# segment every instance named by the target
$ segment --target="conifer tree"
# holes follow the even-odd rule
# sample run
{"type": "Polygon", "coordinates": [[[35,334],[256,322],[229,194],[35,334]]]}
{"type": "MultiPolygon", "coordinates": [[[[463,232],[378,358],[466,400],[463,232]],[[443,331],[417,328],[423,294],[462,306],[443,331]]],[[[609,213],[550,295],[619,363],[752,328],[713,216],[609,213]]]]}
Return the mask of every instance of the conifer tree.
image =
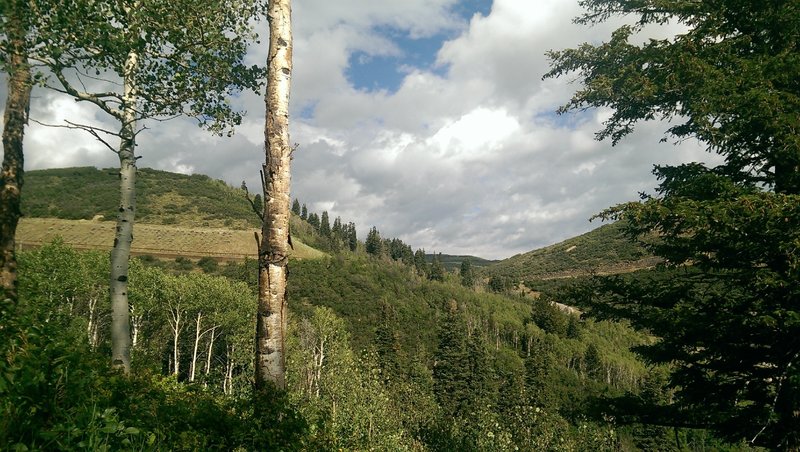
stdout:
{"type": "Polygon", "coordinates": [[[469,259],[464,259],[461,263],[460,270],[459,275],[460,273],[461,283],[462,285],[469,288],[473,287],[474,283],[474,273],[472,269],[471,263],[469,259]]]}
{"type": "Polygon", "coordinates": [[[331,236],[331,230],[328,212],[323,210],[320,221],[319,229],[320,233],[323,237],[330,238],[331,236]]]}
{"type": "Polygon", "coordinates": [[[301,214],[301,206],[298,199],[296,198],[295,198],[292,205],[292,211],[295,215],[300,216],[301,214]]]}
{"type": "Polygon", "coordinates": [[[300,216],[302,220],[308,220],[308,212],[307,208],[305,204],[303,204],[301,210],[300,216]]]}
{"type": "Polygon", "coordinates": [[[441,261],[440,257],[441,253],[434,253],[432,262],[430,267],[430,271],[429,278],[430,280],[443,282],[445,277],[445,269],[441,261]]]}
{"type": "Polygon", "coordinates": [[[355,224],[353,222],[349,222],[347,228],[347,236],[349,248],[351,252],[355,252],[357,250],[358,242],[356,228],[355,224]]]}
{"type": "Polygon", "coordinates": [[[459,416],[467,407],[470,396],[469,380],[470,369],[466,346],[466,327],[455,300],[450,300],[446,307],[446,312],[439,327],[438,347],[435,356],[435,365],[433,369],[434,385],[434,392],[441,408],[450,416],[459,416]]]}
{"type": "Polygon", "coordinates": [[[374,225],[370,230],[367,236],[366,243],[365,241],[366,252],[371,255],[377,257],[381,256],[383,249],[383,244],[379,232],[374,225]]]}

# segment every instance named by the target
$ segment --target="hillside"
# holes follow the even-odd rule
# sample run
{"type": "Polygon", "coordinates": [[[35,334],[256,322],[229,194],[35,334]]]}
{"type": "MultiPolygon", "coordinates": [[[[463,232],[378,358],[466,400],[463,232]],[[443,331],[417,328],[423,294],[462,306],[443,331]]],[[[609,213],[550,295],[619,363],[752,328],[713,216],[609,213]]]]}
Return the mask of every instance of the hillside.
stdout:
{"type": "MultiPolygon", "coordinates": [[[[134,255],[148,254],[160,257],[210,257],[228,259],[254,258],[256,254],[253,232],[258,230],[260,221],[245,198],[243,190],[229,186],[225,182],[202,175],[186,175],[140,167],[137,180],[137,221],[135,239],[132,251],[134,255]]],[[[23,217],[18,230],[18,244],[24,248],[40,246],[58,236],[77,249],[110,249],[113,239],[115,212],[118,201],[118,181],[115,168],[99,169],[92,167],[78,167],[28,171],[26,175],[25,196],[23,202],[23,217]]],[[[322,256],[319,237],[307,223],[292,217],[292,232],[295,258],[314,258],[322,256]]]]}
{"type": "MultiPolygon", "coordinates": [[[[259,221],[246,201],[242,190],[231,187],[221,180],[216,180],[204,175],[186,175],[145,168],[139,168],[137,180],[137,221],[141,223],[201,227],[242,229],[259,226],[259,221]]],[[[40,170],[26,172],[25,192],[22,209],[24,216],[42,218],[47,217],[74,220],[90,220],[99,216],[106,220],[115,220],[119,186],[117,168],[99,169],[92,167],[77,167],[40,170]]]]}
{"type": "Polygon", "coordinates": [[[553,245],[514,256],[482,269],[481,273],[487,278],[496,277],[504,278],[517,282],[536,280],[565,278],[595,274],[607,274],[622,273],[652,266],[658,261],[641,247],[632,243],[622,235],[621,226],[618,222],[603,225],[589,232],[553,245]]]}
{"type": "MultiPolygon", "coordinates": [[[[480,268],[488,266],[499,261],[489,260],[470,255],[459,255],[437,254],[441,263],[442,263],[446,270],[451,271],[459,269],[463,260],[469,260],[473,268],[480,268]]],[[[429,263],[433,262],[434,254],[426,254],[426,261],[429,263]]]]}

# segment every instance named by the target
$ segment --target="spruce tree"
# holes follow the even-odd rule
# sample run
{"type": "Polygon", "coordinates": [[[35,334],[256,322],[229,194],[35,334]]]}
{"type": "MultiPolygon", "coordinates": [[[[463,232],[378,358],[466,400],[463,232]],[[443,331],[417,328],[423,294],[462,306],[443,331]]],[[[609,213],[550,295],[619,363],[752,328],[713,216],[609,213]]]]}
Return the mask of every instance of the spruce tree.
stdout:
{"type": "Polygon", "coordinates": [[[378,257],[382,254],[383,243],[379,233],[375,226],[373,226],[368,233],[365,245],[367,253],[373,256],[378,257]]]}
{"type": "Polygon", "coordinates": [[[472,288],[474,284],[474,273],[472,269],[471,263],[469,259],[464,259],[461,263],[460,270],[461,284],[466,287],[472,288]]]}
{"type": "Polygon", "coordinates": [[[445,277],[445,269],[442,263],[440,257],[441,253],[438,254],[434,253],[432,262],[430,267],[430,271],[429,278],[430,280],[443,282],[445,277]]]}
{"type": "Polygon", "coordinates": [[[301,214],[301,206],[298,199],[295,198],[292,205],[292,212],[296,215],[300,216],[301,214]]]}
{"type": "Polygon", "coordinates": [[[347,228],[347,237],[349,248],[351,252],[355,252],[357,250],[358,242],[356,228],[355,224],[353,222],[349,222],[347,228]]]}
{"type": "Polygon", "coordinates": [[[303,204],[301,210],[300,216],[302,220],[308,220],[308,212],[307,208],[305,204],[303,204]]]}
{"type": "Polygon", "coordinates": [[[321,216],[319,228],[320,234],[324,237],[331,238],[331,229],[329,219],[329,215],[327,211],[323,211],[321,216]]]}

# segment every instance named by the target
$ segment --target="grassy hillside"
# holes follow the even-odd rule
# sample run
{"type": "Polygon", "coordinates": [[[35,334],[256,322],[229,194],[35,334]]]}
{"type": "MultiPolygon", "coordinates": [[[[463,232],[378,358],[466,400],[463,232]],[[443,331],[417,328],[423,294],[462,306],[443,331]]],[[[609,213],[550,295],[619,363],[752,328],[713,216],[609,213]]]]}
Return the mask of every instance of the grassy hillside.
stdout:
{"type": "Polygon", "coordinates": [[[654,265],[657,260],[641,247],[630,242],[622,235],[620,223],[605,224],[587,233],[550,246],[514,256],[482,269],[482,274],[487,277],[502,277],[516,282],[573,277],[591,274],[609,274],[626,272],[654,265]]]}
{"type": "MultiPolygon", "coordinates": [[[[137,221],[142,223],[202,227],[245,229],[251,227],[258,227],[259,221],[244,197],[242,190],[231,187],[224,182],[204,175],[186,175],[145,168],[139,168],[137,182],[137,221]]],[[[100,169],[92,167],[81,167],[30,171],[26,173],[26,183],[22,209],[25,217],[48,217],[74,220],[95,218],[99,215],[106,220],[113,220],[116,215],[119,185],[116,168],[100,169]]]]}
{"type": "MultiPolygon", "coordinates": [[[[463,260],[468,259],[470,262],[473,268],[482,268],[498,262],[500,261],[489,260],[470,255],[456,255],[440,254],[439,257],[440,261],[448,271],[459,269],[463,260]]],[[[433,261],[434,255],[432,254],[426,254],[426,261],[430,263],[433,261]]]]}

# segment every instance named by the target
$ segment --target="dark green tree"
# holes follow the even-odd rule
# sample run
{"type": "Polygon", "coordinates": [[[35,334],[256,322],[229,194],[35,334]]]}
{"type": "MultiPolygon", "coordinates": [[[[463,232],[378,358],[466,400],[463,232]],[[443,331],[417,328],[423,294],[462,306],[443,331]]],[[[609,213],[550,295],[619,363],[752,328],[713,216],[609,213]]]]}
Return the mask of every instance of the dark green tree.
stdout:
{"type": "Polygon", "coordinates": [[[356,228],[355,224],[351,221],[347,226],[347,241],[351,252],[355,252],[358,246],[358,242],[356,228]]]}
{"type": "Polygon", "coordinates": [[[371,255],[378,257],[382,254],[383,250],[383,244],[379,232],[374,225],[370,230],[367,236],[366,243],[365,241],[366,252],[371,255]]]}
{"type": "Polygon", "coordinates": [[[308,220],[308,212],[307,208],[305,204],[302,205],[300,216],[302,220],[308,220]]]}
{"type": "Polygon", "coordinates": [[[438,348],[435,355],[435,365],[433,369],[434,385],[434,393],[441,408],[450,416],[458,416],[467,408],[470,397],[469,380],[470,368],[466,345],[467,341],[466,325],[455,300],[450,300],[446,307],[446,312],[439,328],[439,335],[438,348]]]}
{"type": "Polygon", "coordinates": [[[320,218],[317,214],[312,212],[308,216],[308,222],[315,230],[319,231],[320,227],[320,218]]]}
{"type": "Polygon", "coordinates": [[[323,211],[320,221],[319,230],[321,235],[330,239],[331,235],[331,228],[329,219],[329,215],[327,211],[323,211]]]}
{"type": "Polygon", "coordinates": [[[256,194],[254,197],[253,201],[253,205],[255,208],[257,214],[262,215],[263,215],[263,209],[264,205],[263,200],[261,194],[256,194]]]}
{"type": "Polygon", "coordinates": [[[301,210],[301,206],[298,199],[295,198],[293,202],[292,207],[291,209],[294,214],[300,216],[302,211],[301,210]]]}
{"type": "Polygon", "coordinates": [[[459,274],[461,279],[461,284],[466,287],[471,288],[474,286],[474,272],[471,263],[469,259],[464,259],[461,263],[459,274]]]}
{"type": "Polygon", "coordinates": [[[426,259],[426,254],[424,249],[418,249],[414,254],[414,265],[417,271],[420,276],[426,276],[429,270],[428,265],[426,259]]]}
{"type": "Polygon", "coordinates": [[[445,277],[445,269],[441,261],[441,253],[435,254],[434,252],[431,264],[429,278],[430,280],[443,282],[445,277]]]}

